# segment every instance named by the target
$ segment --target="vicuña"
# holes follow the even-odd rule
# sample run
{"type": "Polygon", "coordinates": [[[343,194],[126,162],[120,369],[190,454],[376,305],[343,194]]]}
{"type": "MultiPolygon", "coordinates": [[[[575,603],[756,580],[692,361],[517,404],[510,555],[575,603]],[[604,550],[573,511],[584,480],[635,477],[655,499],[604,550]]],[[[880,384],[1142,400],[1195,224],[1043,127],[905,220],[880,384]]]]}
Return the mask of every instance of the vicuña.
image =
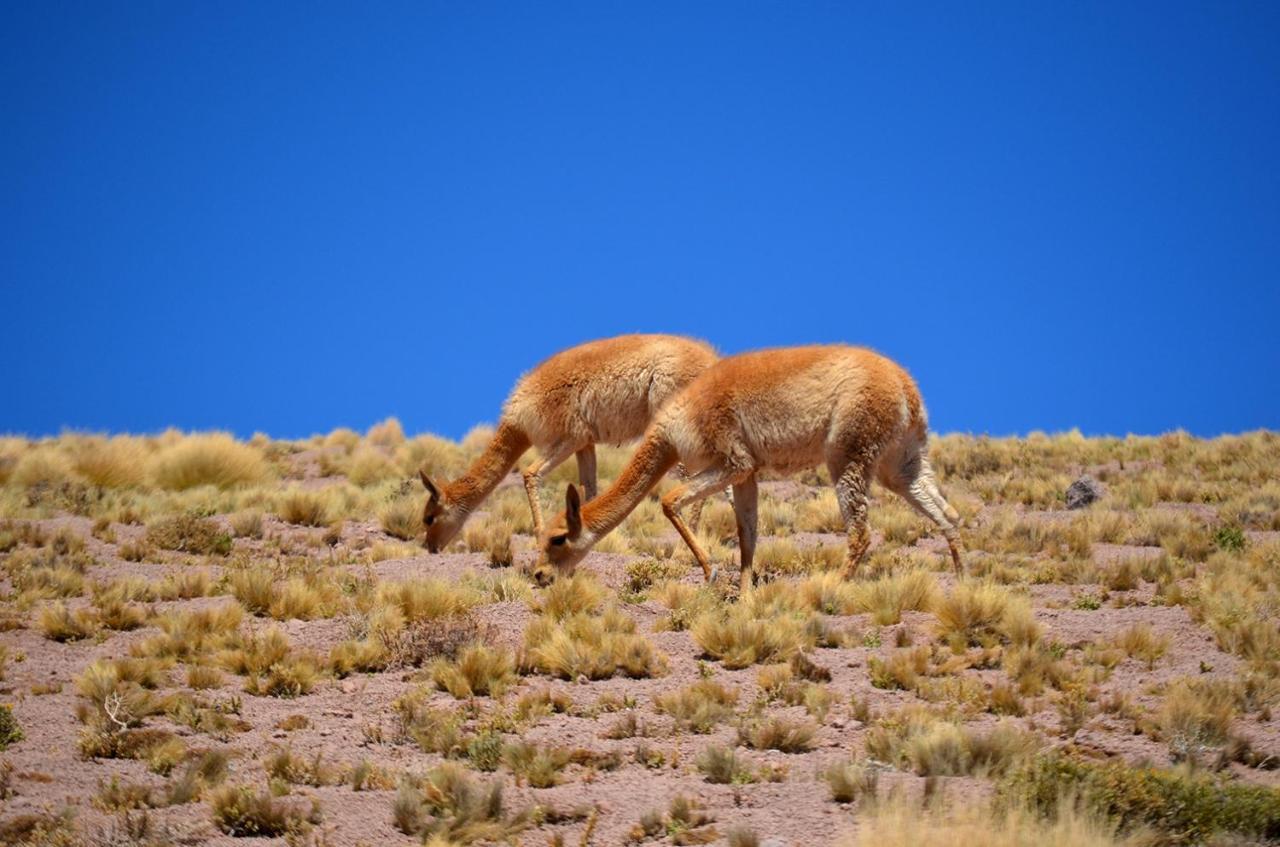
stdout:
{"type": "Polygon", "coordinates": [[[553,355],[520,379],[505,404],[501,419],[491,443],[462,476],[448,483],[436,483],[422,470],[420,476],[428,495],[424,509],[425,545],[432,553],[443,549],[527,450],[536,446],[541,457],[522,472],[536,533],[541,536],[543,523],[538,497],[540,478],[576,453],[579,478],[589,501],[596,493],[595,443],[625,443],[639,438],[664,403],[717,360],[717,353],[704,342],[671,335],[627,335],[583,344],[553,355]]]}
{"type": "Polygon", "coordinates": [[[543,583],[572,570],[600,539],[620,524],[671,467],[680,461],[692,476],[662,497],[662,509],[693,553],[709,582],[713,577],[711,564],[680,510],[731,484],[740,544],[742,590],[754,583],[752,564],[757,535],[757,475],[764,470],[792,473],[824,463],[830,472],[848,538],[845,576],[852,576],[869,545],[867,510],[869,487],[873,479],[899,495],[943,530],[957,571],[961,569],[957,512],[944,500],[927,457],[928,421],[916,383],[900,365],[870,350],[846,346],[809,346],[753,352],[724,358],[697,377],[660,411],[613,487],[584,504],[572,484],[566,494],[566,508],[541,537],[542,556],[533,573],[543,583]]]}

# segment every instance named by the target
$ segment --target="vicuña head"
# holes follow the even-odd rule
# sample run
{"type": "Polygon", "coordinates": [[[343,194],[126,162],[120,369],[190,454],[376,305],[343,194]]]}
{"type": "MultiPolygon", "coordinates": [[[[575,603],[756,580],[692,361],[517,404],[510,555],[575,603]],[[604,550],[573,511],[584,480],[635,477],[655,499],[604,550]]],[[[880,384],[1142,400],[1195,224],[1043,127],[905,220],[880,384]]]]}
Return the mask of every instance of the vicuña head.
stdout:
{"type": "Polygon", "coordinates": [[[554,519],[540,540],[544,553],[530,575],[537,584],[545,586],[551,583],[558,575],[571,576],[578,564],[587,554],[595,542],[584,539],[581,512],[581,498],[576,487],[570,483],[566,489],[565,510],[554,519]]]}
{"type": "Polygon", "coordinates": [[[469,515],[469,511],[449,497],[446,491],[432,481],[424,470],[420,470],[419,475],[427,494],[422,518],[425,529],[424,546],[432,553],[438,553],[448,545],[461,529],[469,515]]]}

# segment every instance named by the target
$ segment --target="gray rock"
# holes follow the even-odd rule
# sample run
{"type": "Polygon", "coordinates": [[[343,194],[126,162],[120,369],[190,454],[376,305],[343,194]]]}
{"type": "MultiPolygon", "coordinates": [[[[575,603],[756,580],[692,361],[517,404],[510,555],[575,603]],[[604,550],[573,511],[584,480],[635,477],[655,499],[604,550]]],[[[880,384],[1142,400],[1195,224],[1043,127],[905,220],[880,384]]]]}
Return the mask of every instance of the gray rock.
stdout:
{"type": "Polygon", "coordinates": [[[1082,476],[1072,483],[1066,491],[1065,500],[1068,509],[1077,509],[1085,507],[1101,498],[1105,491],[1103,485],[1088,474],[1082,476]]]}

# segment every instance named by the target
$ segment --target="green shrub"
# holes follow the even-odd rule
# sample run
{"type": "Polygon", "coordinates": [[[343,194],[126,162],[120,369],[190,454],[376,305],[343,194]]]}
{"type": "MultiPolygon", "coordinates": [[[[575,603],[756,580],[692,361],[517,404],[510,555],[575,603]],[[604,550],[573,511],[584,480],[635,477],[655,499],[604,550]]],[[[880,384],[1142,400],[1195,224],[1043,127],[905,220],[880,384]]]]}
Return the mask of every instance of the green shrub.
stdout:
{"type": "Polygon", "coordinates": [[[1235,552],[1243,551],[1247,544],[1247,539],[1240,527],[1236,526],[1221,526],[1215,532],[1213,538],[1214,543],[1220,550],[1235,552]]]}
{"type": "Polygon", "coordinates": [[[24,736],[23,732],[9,705],[0,703],[0,752],[6,749],[11,745],[22,740],[24,736]]]}
{"type": "Polygon", "coordinates": [[[1280,789],[1229,782],[1221,777],[1184,770],[1131,768],[1121,763],[1096,764],[1058,754],[1033,758],[1008,774],[999,787],[999,797],[1008,804],[1025,804],[1046,815],[1055,814],[1062,797],[1079,797],[1090,810],[1114,820],[1123,829],[1150,828],[1158,832],[1164,844],[1201,843],[1217,832],[1269,840],[1280,838],[1280,789]]]}

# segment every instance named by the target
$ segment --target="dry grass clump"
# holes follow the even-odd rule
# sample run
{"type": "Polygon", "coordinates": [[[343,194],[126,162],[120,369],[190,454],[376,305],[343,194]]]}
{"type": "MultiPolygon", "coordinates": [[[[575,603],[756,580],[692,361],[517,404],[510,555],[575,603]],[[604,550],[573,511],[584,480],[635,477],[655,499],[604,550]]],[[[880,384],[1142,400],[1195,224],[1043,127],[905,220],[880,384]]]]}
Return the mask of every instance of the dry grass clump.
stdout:
{"type": "Polygon", "coordinates": [[[99,437],[86,439],[75,445],[72,452],[72,466],[76,474],[91,484],[106,489],[137,488],[146,482],[146,468],[149,452],[145,444],[139,439],[126,436],[119,436],[109,439],[99,437]]]}
{"type": "Polygon", "coordinates": [[[1168,745],[1175,761],[1199,761],[1208,753],[1226,744],[1230,737],[1232,723],[1237,715],[1236,694],[1229,685],[1213,680],[1184,679],[1174,682],[1166,692],[1157,714],[1157,721],[1161,735],[1168,745]]]}
{"type": "Polygon", "coordinates": [[[287,785],[299,785],[320,786],[340,784],[347,779],[344,770],[325,761],[323,751],[318,751],[309,758],[296,755],[289,747],[277,747],[264,758],[263,765],[270,780],[287,785]]]}
{"type": "Polygon", "coordinates": [[[247,567],[232,572],[227,578],[227,588],[230,594],[235,597],[244,608],[253,614],[262,616],[267,614],[275,599],[275,582],[271,571],[266,569],[247,567]]]}
{"type": "Polygon", "coordinates": [[[733,715],[733,707],[738,698],[738,692],[711,680],[700,680],[684,688],[658,695],[653,702],[658,712],[669,715],[674,719],[677,730],[686,730],[703,734],[708,733],[719,723],[727,720],[733,715]]]}
{"type": "Polygon", "coordinates": [[[738,729],[738,742],[758,750],[771,749],[786,753],[797,753],[806,752],[812,749],[817,727],[814,723],[777,716],[770,716],[766,718],[745,722],[738,729]]]}
{"type": "MultiPolygon", "coordinates": [[[[342,597],[341,589],[332,581],[314,575],[306,577],[297,577],[290,579],[275,589],[274,597],[266,612],[273,618],[283,621],[292,619],[309,620],[331,617],[341,611],[342,597]]],[[[245,602],[247,608],[253,609],[245,602]]]]}
{"type": "Polygon", "coordinates": [[[1254,662],[1280,662],[1280,631],[1274,625],[1275,608],[1280,608],[1280,542],[1252,546],[1243,555],[1223,552],[1209,557],[1188,609],[1196,620],[1205,624],[1213,631],[1221,649],[1254,662]]]}
{"type": "Polygon", "coordinates": [[[472,587],[435,578],[416,578],[395,582],[386,582],[379,584],[377,594],[378,604],[396,608],[407,622],[458,616],[467,612],[479,603],[482,599],[472,587]]]}
{"type": "Polygon", "coordinates": [[[687,630],[700,617],[718,606],[719,599],[710,587],[703,585],[697,586],[679,582],[665,582],[657,585],[650,593],[652,599],[667,607],[671,611],[656,623],[654,628],[660,630],[681,631],[687,630]]]}
{"type": "Polygon", "coordinates": [[[187,436],[164,447],[154,456],[149,469],[152,481],[160,488],[179,491],[207,485],[225,488],[261,483],[269,477],[268,465],[259,451],[222,433],[187,436]]]}
{"type": "Polygon", "coordinates": [[[392,804],[392,820],[397,829],[406,834],[422,838],[425,843],[435,845],[467,845],[477,842],[500,842],[509,840],[530,824],[530,812],[526,810],[513,814],[507,812],[503,798],[502,784],[498,779],[485,784],[475,779],[461,766],[446,762],[421,777],[407,776],[401,781],[392,804]]]}
{"type": "Polygon", "coordinates": [[[1114,638],[1113,645],[1127,656],[1145,662],[1149,669],[1153,669],[1158,660],[1166,653],[1172,638],[1166,634],[1158,634],[1146,623],[1137,623],[1127,628],[1114,638]]]}
{"type": "Polygon", "coordinates": [[[285,633],[275,625],[267,629],[236,640],[235,646],[224,649],[218,654],[218,660],[222,667],[231,672],[246,677],[245,691],[253,695],[287,698],[301,696],[311,692],[319,678],[321,662],[311,654],[294,652],[285,633]]]}
{"type": "Polygon", "coordinates": [[[540,616],[530,623],[525,634],[525,651],[522,663],[527,669],[570,680],[582,677],[591,680],[606,679],[618,674],[634,678],[658,676],[665,671],[666,658],[654,649],[648,639],[636,634],[634,621],[614,607],[610,607],[601,615],[578,613],[557,622],[552,616],[540,616]]]}
{"type": "Polygon", "coordinates": [[[387,449],[394,449],[405,443],[405,436],[403,428],[398,419],[394,417],[389,417],[370,427],[366,434],[365,438],[371,445],[387,449]]]}
{"type": "Polygon", "coordinates": [[[892,625],[900,622],[904,611],[926,611],[935,604],[937,595],[936,579],[931,573],[921,570],[908,570],[871,580],[850,582],[835,572],[815,574],[799,586],[809,608],[831,614],[847,614],[869,613],[876,625],[892,625]]]}
{"type": "Polygon", "coordinates": [[[757,663],[767,663],[789,660],[793,653],[813,646],[814,634],[805,627],[805,621],[793,615],[762,615],[745,603],[740,603],[725,612],[709,612],[700,617],[691,628],[693,638],[705,656],[718,660],[728,669],[744,668],[757,663]]]}
{"type": "Polygon", "coordinates": [[[578,614],[590,614],[598,612],[609,594],[590,573],[579,572],[567,579],[558,579],[542,592],[533,606],[534,610],[543,615],[559,620],[578,614]]]}
{"type": "Polygon", "coordinates": [[[425,530],[422,521],[422,504],[420,498],[402,497],[391,501],[379,510],[378,515],[380,525],[387,534],[404,541],[411,541],[425,530]]]}
{"type": "Polygon", "coordinates": [[[833,763],[820,773],[826,783],[832,800],[838,803],[853,803],[865,797],[875,798],[878,784],[878,771],[863,761],[855,759],[833,763]]]}
{"type": "Polygon", "coordinates": [[[182,513],[157,519],[147,525],[145,539],[148,544],[161,549],[200,555],[226,555],[232,551],[232,538],[216,521],[191,513],[182,513]]]}
{"type": "Polygon", "coordinates": [[[210,796],[209,803],[213,820],[218,829],[229,835],[240,837],[274,837],[303,833],[320,821],[320,802],[315,800],[307,806],[294,799],[277,797],[267,790],[261,790],[245,785],[229,785],[218,789],[210,796]]]}
{"type": "Polygon", "coordinates": [[[346,473],[348,480],[355,485],[365,487],[401,476],[401,472],[395,463],[381,450],[370,447],[361,447],[351,456],[346,473]]]}
{"type": "Polygon", "coordinates": [[[54,602],[43,607],[40,612],[38,622],[39,627],[47,639],[63,643],[77,641],[91,637],[97,633],[100,627],[100,621],[92,609],[82,608],[73,610],[61,602],[54,602]]]}
{"type": "Polygon", "coordinates": [[[500,697],[516,680],[514,659],[507,649],[500,647],[491,648],[483,645],[472,645],[462,651],[455,660],[438,660],[431,668],[432,678],[437,686],[459,699],[481,696],[500,697]]]}
{"type": "Polygon", "coordinates": [[[872,728],[866,742],[868,754],[879,761],[910,769],[920,776],[940,776],[997,775],[1036,751],[1040,745],[1038,738],[1009,721],[1002,721],[986,732],[937,718],[933,713],[919,709],[907,709],[872,728]]]}
{"type": "Polygon", "coordinates": [[[289,524],[316,527],[327,525],[333,518],[329,499],[324,492],[309,491],[298,488],[291,488],[278,497],[275,504],[275,511],[282,520],[289,524]]]}
{"type": "Polygon", "coordinates": [[[24,452],[19,456],[7,482],[29,489],[42,486],[51,487],[70,481],[75,475],[70,462],[63,452],[52,446],[40,446],[24,452]]]}
{"type": "Polygon", "coordinates": [[[485,554],[489,567],[511,567],[514,563],[514,551],[512,545],[512,526],[500,520],[489,519],[482,522],[469,523],[464,530],[464,540],[468,550],[485,554]]]}
{"type": "Polygon", "coordinates": [[[244,610],[237,602],[227,602],[219,605],[192,610],[170,611],[156,617],[153,622],[162,632],[133,645],[130,650],[131,655],[138,657],[171,658],[182,662],[201,657],[235,642],[238,638],[239,628],[244,616],[244,610]]]}
{"type": "Polygon", "coordinates": [[[934,603],[932,609],[937,619],[937,632],[939,637],[958,644],[988,646],[1002,639],[1024,644],[1034,642],[1039,634],[1027,600],[992,582],[965,580],[958,583],[949,594],[934,603]]]}
{"type": "MultiPolygon", "coordinates": [[[[434,435],[427,434],[417,436],[400,446],[395,453],[397,463],[405,476],[416,476],[419,470],[424,470],[430,477],[451,479],[455,477],[464,469],[467,458],[467,450],[451,441],[434,435]]],[[[527,504],[524,513],[529,516],[527,504]]]]}
{"type": "Polygon", "coordinates": [[[665,814],[658,810],[651,810],[644,813],[628,835],[629,841],[637,843],[664,836],[670,837],[673,844],[682,845],[707,844],[715,842],[720,836],[713,825],[715,818],[705,811],[699,802],[678,794],[671,801],[665,814]]]}
{"type": "Polygon", "coordinates": [[[749,764],[740,757],[734,749],[718,745],[710,745],[701,752],[695,761],[695,765],[706,781],[713,784],[745,784],[755,781],[755,775],[749,764]]]}
{"type": "Polygon", "coordinates": [[[966,804],[917,804],[898,797],[890,802],[874,804],[859,813],[857,834],[840,842],[841,847],[952,847],[956,845],[984,845],[988,847],[1142,847],[1151,843],[1144,836],[1122,836],[1115,824],[1066,804],[1052,816],[1046,817],[1019,808],[966,804]]]}

